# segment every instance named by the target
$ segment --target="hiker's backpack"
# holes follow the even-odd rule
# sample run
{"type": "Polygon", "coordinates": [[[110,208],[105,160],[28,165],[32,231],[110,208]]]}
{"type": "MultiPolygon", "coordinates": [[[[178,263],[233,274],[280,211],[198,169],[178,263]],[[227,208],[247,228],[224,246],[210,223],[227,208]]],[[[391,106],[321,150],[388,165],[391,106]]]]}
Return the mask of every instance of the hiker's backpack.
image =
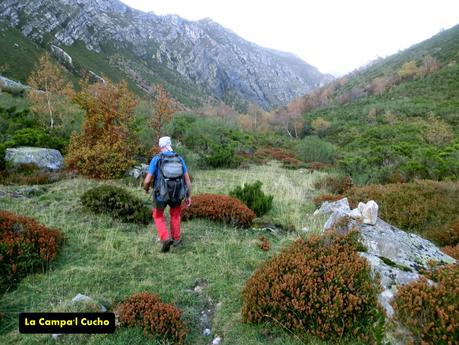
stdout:
{"type": "Polygon", "coordinates": [[[155,188],[155,196],[162,202],[169,202],[179,203],[185,199],[187,195],[187,188],[184,179],[184,172],[182,162],[180,156],[175,153],[172,155],[166,155],[161,153],[158,162],[159,176],[159,180],[155,188]]]}

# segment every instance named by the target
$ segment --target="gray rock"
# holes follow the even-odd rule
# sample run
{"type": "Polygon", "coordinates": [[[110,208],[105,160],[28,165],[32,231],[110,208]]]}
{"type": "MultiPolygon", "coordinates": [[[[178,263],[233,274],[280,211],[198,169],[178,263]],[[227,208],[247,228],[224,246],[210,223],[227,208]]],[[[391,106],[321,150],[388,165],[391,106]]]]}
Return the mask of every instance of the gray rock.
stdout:
{"type": "Polygon", "coordinates": [[[34,164],[41,169],[45,170],[54,171],[58,171],[64,167],[64,159],[62,155],[58,150],[45,148],[29,147],[20,147],[16,148],[9,148],[6,150],[5,159],[8,163],[13,165],[30,164],[34,164]]]}
{"type": "Polygon", "coordinates": [[[347,214],[351,211],[347,197],[334,202],[330,202],[326,201],[322,204],[320,208],[314,212],[315,215],[320,214],[328,215],[333,213],[338,210],[342,213],[346,213],[347,214]]]}
{"type": "Polygon", "coordinates": [[[61,64],[65,65],[68,69],[72,70],[74,68],[73,64],[73,60],[72,57],[61,48],[55,45],[51,45],[51,50],[53,54],[61,64]]]}
{"type": "Polygon", "coordinates": [[[29,89],[29,87],[18,82],[7,78],[3,76],[0,76],[0,91],[5,91],[10,93],[17,94],[29,89]]]}
{"type": "Polygon", "coordinates": [[[206,336],[206,337],[211,335],[211,330],[209,328],[205,328],[203,332],[203,335],[206,336]]]}
{"type": "Polygon", "coordinates": [[[73,303],[77,303],[81,302],[95,304],[95,305],[99,305],[100,309],[100,312],[106,312],[107,310],[104,306],[96,301],[92,298],[86,295],[78,293],[71,301],[73,303]]]}
{"type": "Polygon", "coordinates": [[[139,165],[134,167],[129,170],[127,174],[135,179],[142,179],[147,175],[148,171],[149,165],[145,164],[141,164],[139,165]]]}

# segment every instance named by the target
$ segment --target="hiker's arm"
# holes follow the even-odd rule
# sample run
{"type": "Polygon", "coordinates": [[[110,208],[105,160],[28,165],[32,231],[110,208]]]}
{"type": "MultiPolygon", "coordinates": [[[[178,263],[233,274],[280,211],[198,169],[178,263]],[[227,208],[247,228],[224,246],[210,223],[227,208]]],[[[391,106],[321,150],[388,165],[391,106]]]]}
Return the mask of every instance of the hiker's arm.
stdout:
{"type": "Polygon", "coordinates": [[[188,173],[187,171],[184,175],[184,179],[188,190],[188,194],[186,200],[186,207],[192,206],[191,205],[191,181],[188,173]]]}
{"type": "Polygon", "coordinates": [[[190,178],[188,173],[187,171],[184,175],[184,179],[188,190],[188,198],[191,198],[191,189],[192,187],[190,178]]]}
{"type": "Polygon", "coordinates": [[[147,174],[145,178],[143,183],[143,187],[146,192],[148,192],[151,184],[152,178],[152,174],[148,173],[147,174]]]}

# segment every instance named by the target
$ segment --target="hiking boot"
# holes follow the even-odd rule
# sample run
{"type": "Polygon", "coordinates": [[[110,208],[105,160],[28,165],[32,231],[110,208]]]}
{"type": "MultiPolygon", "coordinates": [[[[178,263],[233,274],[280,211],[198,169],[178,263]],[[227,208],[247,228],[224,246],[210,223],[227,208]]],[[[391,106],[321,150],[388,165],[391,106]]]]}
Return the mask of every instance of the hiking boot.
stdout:
{"type": "Polygon", "coordinates": [[[160,251],[163,252],[167,252],[171,249],[170,248],[174,241],[172,239],[168,239],[160,242],[162,243],[160,251]]]}
{"type": "Polygon", "coordinates": [[[179,240],[174,240],[172,245],[175,247],[176,247],[182,244],[182,239],[177,239],[179,240]]]}

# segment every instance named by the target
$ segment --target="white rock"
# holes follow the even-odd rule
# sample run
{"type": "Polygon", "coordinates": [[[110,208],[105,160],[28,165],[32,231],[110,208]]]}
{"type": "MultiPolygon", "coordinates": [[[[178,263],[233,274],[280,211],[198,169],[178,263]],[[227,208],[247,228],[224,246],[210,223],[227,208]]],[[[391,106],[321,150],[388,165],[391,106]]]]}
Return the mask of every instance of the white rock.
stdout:
{"type": "Polygon", "coordinates": [[[373,200],[369,200],[365,205],[363,209],[363,211],[361,211],[363,218],[363,222],[366,224],[375,225],[377,220],[379,207],[377,203],[373,200]]]}
{"type": "Polygon", "coordinates": [[[203,334],[205,336],[210,336],[211,334],[211,330],[209,328],[205,328],[207,329],[204,329],[203,334]]]}
{"type": "Polygon", "coordinates": [[[363,217],[361,211],[357,208],[352,210],[351,211],[349,214],[350,217],[356,219],[361,219],[363,217]]]}
{"type": "Polygon", "coordinates": [[[345,213],[347,213],[351,211],[347,197],[339,200],[334,202],[330,202],[326,201],[322,204],[319,210],[318,210],[314,213],[315,215],[321,213],[326,215],[331,214],[336,211],[339,210],[345,213]]]}
{"type": "Polygon", "coordinates": [[[220,344],[222,339],[220,339],[222,338],[218,336],[214,338],[212,342],[212,345],[218,345],[220,344]]]}

